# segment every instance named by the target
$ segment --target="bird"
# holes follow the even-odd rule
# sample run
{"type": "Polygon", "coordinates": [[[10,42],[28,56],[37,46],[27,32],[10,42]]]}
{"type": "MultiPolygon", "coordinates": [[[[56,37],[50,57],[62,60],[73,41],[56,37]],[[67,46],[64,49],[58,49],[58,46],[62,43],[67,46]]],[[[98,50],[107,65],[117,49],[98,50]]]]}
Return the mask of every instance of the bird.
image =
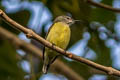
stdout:
{"type": "MultiPolygon", "coordinates": [[[[46,40],[50,42],[54,45],[59,47],[65,50],[66,49],[68,45],[70,40],[71,34],[70,26],[73,24],[74,24],[75,20],[68,16],[58,16],[53,22],[52,26],[50,27],[46,36],[46,40]]],[[[50,49],[51,48],[44,47],[43,52],[43,66],[42,71],[45,75],[47,73],[50,66],[57,58],[58,57],[61,55],[55,51],[50,49]]]]}

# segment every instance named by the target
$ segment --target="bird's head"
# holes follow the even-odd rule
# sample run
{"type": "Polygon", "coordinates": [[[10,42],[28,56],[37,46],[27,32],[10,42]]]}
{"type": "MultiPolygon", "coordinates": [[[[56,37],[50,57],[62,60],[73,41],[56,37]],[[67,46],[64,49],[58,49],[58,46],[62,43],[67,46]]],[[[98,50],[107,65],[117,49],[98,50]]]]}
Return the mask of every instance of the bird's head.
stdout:
{"type": "Polygon", "coordinates": [[[67,16],[59,16],[53,21],[56,22],[63,22],[69,25],[71,25],[75,22],[71,17],[67,16]]]}

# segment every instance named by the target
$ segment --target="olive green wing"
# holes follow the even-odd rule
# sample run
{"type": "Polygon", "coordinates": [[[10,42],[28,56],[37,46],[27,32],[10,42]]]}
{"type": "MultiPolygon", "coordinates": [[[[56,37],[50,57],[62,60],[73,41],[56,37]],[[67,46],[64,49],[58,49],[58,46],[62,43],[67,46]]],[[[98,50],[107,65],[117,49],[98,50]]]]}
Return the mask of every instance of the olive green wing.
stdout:
{"type": "MultiPolygon", "coordinates": [[[[46,34],[45,39],[46,39],[50,31],[54,24],[55,23],[53,23],[50,28],[49,28],[47,33],[46,34]]],[[[45,49],[45,45],[43,48],[43,59],[44,61],[44,57],[45,49]]]]}

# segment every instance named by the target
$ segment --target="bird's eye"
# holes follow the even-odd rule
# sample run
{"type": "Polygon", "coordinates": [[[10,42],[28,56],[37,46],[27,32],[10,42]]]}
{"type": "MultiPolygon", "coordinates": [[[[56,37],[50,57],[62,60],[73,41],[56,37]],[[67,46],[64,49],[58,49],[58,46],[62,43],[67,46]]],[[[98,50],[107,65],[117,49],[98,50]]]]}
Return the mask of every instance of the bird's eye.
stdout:
{"type": "Polygon", "coordinates": [[[67,19],[70,19],[68,16],[67,19]]]}

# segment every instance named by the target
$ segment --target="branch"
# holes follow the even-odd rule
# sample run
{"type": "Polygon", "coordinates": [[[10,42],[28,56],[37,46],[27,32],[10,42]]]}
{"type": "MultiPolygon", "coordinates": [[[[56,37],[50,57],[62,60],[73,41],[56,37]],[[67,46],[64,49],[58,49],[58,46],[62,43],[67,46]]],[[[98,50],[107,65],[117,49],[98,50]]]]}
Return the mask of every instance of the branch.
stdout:
{"type": "Polygon", "coordinates": [[[103,4],[104,3],[97,3],[91,0],[87,0],[87,3],[91,4],[98,7],[106,9],[112,11],[120,13],[120,9],[111,7],[111,6],[103,4]]]}
{"type": "MultiPolygon", "coordinates": [[[[15,45],[18,49],[21,49],[28,52],[31,52],[26,54],[31,54],[41,59],[42,59],[42,53],[40,49],[39,49],[35,46],[29,43],[24,42],[26,41],[20,40],[20,39],[15,36],[17,35],[15,35],[10,32],[9,32],[1,27],[0,28],[0,37],[1,37],[8,40],[11,44],[15,45]]],[[[59,71],[64,75],[70,80],[85,80],[81,77],[70,68],[61,61],[60,60],[56,60],[52,66],[53,66],[56,71],[56,72],[60,72],[59,71]]]]}
{"type": "Polygon", "coordinates": [[[23,26],[17,23],[11,19],[1,10],[0,11],[0,16],[4,21],[13,26],[13,28],[16,28],[25,33],[28,38],[31,38],[36,40],[47,47],[53,50],[54,50],[59,53],[67,57],[77,61],[85,64],[92,67],[103,71],[109,74],[110,75],[120,76],[120,71],[117,70],[111,67],[107,67],[96,63],[86,59],[79,56],[77,56],[70,52],[66,51],[65,51],[62,49],[54,45],[53,45],[49,42],[41,37],[31,30],[26,28],[23,26]]]}

